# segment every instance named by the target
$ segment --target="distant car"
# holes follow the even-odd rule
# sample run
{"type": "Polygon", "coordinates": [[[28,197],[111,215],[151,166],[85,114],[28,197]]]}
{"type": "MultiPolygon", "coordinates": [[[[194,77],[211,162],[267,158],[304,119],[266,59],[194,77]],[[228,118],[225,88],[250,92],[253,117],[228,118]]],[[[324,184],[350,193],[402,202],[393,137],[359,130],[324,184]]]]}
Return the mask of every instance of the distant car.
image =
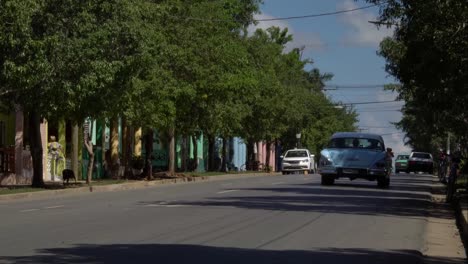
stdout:
{"type": "Polygon", "coordinates": [[[295,172],[308,172],[313,173],[315,168],[314,155],[311,154],[308,149],[291,149],[286,152],[284,156],[279,156],[282,160],[282,174],[287,174],[295,172]]]}
{"type": "Polygon", "coordinates": [[[402,172],[407,172],[408,168],[408,163],[409,155],[398,155],[395,160],[395,172],[398,173],[404,171],[402,172]]]}
{"type": "Polygon", "coordinates": [[[433,159],[432,154],[424,152],[412,152],[409,157],[408,162],[408,167],[407,172],[426,172],[432,175],[433,171],[433,166],[434,162],[433,159]]]}
{"type": "Polygon", "coordinates": [[[336,133],[332,136],[326,149],[322,150],[320,160],[318,166],[318,173],[321,174],[321,181],[322,185],[330,185],[334,184],[335,179],[342,178],[347,178],[354,180],[359,178],[373,181],[377,180],[379,187],[388,187],[390,183],[390,176],[391,170],[387,164],[385,147],[383,139],[380,135],[364,133],[346,132],[336,133]]]}

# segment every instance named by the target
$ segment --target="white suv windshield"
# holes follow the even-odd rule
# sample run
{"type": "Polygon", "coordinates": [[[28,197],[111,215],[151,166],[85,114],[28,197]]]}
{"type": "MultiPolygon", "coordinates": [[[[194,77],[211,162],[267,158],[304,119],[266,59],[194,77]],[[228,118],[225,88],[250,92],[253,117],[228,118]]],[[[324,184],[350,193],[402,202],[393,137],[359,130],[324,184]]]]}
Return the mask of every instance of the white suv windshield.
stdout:
{"type": "Polygon", "coordinates": [[[304,157],[308,157],[308,156],[306,151],[288,151],[285,157],[291,158],[304,157]]]}

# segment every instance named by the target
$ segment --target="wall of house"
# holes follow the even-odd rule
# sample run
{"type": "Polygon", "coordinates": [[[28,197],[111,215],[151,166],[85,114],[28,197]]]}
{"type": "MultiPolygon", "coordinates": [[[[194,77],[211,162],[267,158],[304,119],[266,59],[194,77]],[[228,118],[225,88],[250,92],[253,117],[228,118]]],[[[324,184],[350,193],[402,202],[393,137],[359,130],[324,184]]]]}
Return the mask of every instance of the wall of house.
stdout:
{"type": "Polygon", "coordinates": [[[246,145],[241,138],[237,137],[232,139],[232,151],[233,149],[231,160],[235,170],[239,171],[244,164],[246,163],[247,149],[246,145]]]}
{"type": "MultiPolygon", "coordinates": [[[[267,150],[267,145],[265,142],[261,142],[257,145],[261,145],[259,147],[259,151],[258,155],[259,159],[258,159],[260,163],[266,164],[267,150]]],[[[270,153],[269,164],[273,170],[274,169],[275,169],[276,158],[275,153],[275,146],[273,143],[270,148],[270,153]]]]}
{"type": "Polygon", "coordinates": [[[4,146],[11,146],[15,144],[14,140],[15,138],[15,114],[14,112],[9,114],[1,113],[0,114],[0,120],[3,124],[4,128],[5,135],[1,135],[4,139],[4,146]]]}

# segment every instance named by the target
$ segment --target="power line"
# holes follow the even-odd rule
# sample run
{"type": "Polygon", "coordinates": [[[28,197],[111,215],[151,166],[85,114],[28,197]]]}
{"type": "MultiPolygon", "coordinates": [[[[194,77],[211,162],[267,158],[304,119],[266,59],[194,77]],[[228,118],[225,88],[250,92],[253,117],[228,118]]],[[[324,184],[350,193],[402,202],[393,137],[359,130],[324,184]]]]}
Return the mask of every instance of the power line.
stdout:
{"type": "Polygon", "coordinates": [[[382,128],[394,128],[394,126],[365,126],[361,125],[360,127],[365,128],[373,128],[377,129],[382,128]]]}
{"type": "Polygon", "coordinates": [[[349,89],[383,89],[389,84],[366,84],[362,85],[327,85],[322,89],[328,91],[332,90],[349,89]]]}
{"type": "Polygon", "coordinates": [[[341,104],[345,106],[350,105],[358,105],[371,104],[375,104],[390,103],[399,102],[402,100],[390,100],[386,101],[375,101],[361,102],[357,102],[345,104],[341,104]]]}
{"type": "Polygon", "coordinates": [[[367,110],[365,111],[356,111],[359,113],[364,113],[379,112],[401,112],[401,110],[367,110]]]}
{"type": "MultiPolygon", "coordinates": [[[[273,18],[255,19],[252,21],[257,22],[280,21],[287,20],[313,18],[335,15],[352,12],[372,8],[386,3],[387,2],[383,2],[371,5],[356,8],[336,11],[332,12],[328,12],[315,14],[296,16],[283,17],[273,18]]],[[[180,19],[196,21],[209,22],[232,22],[237,20],[219,19],[209,19],[197,17],[184,17],[172,16],[170,15],[168,16],[176,19],[180,19]]]]}
{"type": "Polygon", "coordinates": [[[384,4],[384,1],[383,3],[375,4],[356,8],[331,12],[316,14],[307,15],[299,16],[294,16],[278,18],[262,19],[255,20],[259,22],[264,21],[271,21],[288,20],[295,19],[312,18],[326,16],[341,14],[350,12],[354,12],[360,10],[368,9],[374,7],[384,4]]]}
{"type": "Polygon", "coordinates": [[[382,136],[394,135],[399,134],[406,134],[406,132],[396,132],[392,133],[380,134],[382,136]]]}

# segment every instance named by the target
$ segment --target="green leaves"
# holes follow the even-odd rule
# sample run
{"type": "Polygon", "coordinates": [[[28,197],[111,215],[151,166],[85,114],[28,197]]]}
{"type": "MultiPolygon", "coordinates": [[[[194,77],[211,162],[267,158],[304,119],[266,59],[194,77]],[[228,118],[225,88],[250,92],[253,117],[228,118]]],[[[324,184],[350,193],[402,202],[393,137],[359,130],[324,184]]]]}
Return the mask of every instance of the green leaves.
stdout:
{"type": "Polygon", "coordinates": [[[330,111],[331,103],[321,92],[324,82],[332,77],[315,69],[308,71],[304,69],[311,60],[301,60],[298,50],[285,53],[285,46],[292,38],[288,31],[275,28],[260,30],[249,36],[245,34],[246,27],[252,23],[254,14],[259,10],[259,0],[188,1],[182,0],[118,0],[104,1],[84,0],[80,1],[66,0],[5,0],[0,3],[0,91],[12,91],[1,97],[3,103],[13,102],[23,105],[26,111],[37,111],[45,118],[67,118],[78,122],[87,117],[97,118],[123,116],[131,125],[163,130],[176,127],[178,132],[186,135],[201,130],[209,135],[242,136],[249,140],[271,140],[288,137],[291,130],[299,130],[311,135],[307,144],[316,145],[320,138],[355,121],[354,115],[330,111]],[[343,119],[331,128],[325,127],[335,119],[343,119]]]}
{"type": "Polygon", "coordinates": [[[465,1],[452,0],[442,1],[408,1],[388,1],[387,5],[382,5],[381,20],[390,22],[397,25],[394,38],[385,39],[381,44],[379,53],[387,60],[386,70],[401,82],[401,86],[396,88],[400,98],[405,100],[404,117],[398,124],[407,133],[408,143],[416,148],[430,149],[431,137],[445,136],[448,131],[460,136],[465,135],[468,128],[468,110],[465,103],[468,98],[468,68],[466,64],[468,57],[467,49],[468,43],[468,27],[466,23],[468,19],[468,6],[465,1]]]}

